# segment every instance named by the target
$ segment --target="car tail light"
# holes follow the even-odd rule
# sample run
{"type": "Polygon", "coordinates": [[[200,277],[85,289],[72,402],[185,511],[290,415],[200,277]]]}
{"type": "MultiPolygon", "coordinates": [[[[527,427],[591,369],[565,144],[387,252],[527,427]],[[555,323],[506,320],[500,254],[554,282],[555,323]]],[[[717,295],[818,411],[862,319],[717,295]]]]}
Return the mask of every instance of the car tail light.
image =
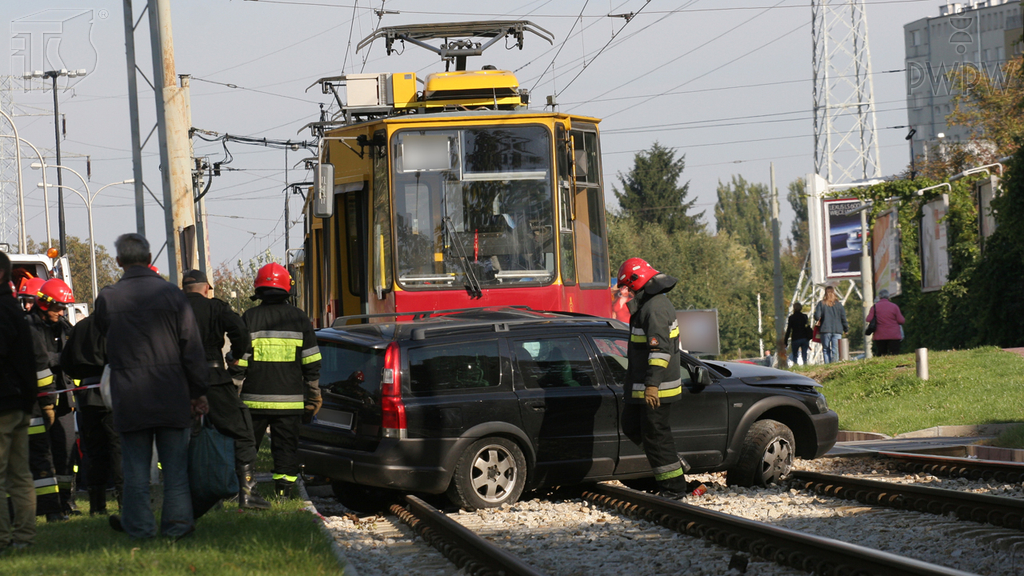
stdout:
{"type": "Polygon", "coordinates": [[[405,409],[401,396],[401,384],[400,380],[401,368],[400,351],[398,343],[392,342],[386,350],[382,378],[381,397],[383,437],[388,438],[405,438],[407,427],[405,409]]]}

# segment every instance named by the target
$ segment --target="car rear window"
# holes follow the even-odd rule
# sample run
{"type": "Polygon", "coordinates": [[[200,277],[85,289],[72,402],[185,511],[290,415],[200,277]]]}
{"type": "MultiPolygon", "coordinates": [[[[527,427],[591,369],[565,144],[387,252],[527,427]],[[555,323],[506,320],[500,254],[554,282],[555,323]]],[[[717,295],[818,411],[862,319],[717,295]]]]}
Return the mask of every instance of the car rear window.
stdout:
{"type": "Polygon", "coordinates": [[[497,339],[481,341],[449,343],[412,348],[408,350],[410,380],[409,387],[413,394],[427,395],[437,392],[495,387],[501,384],[500,357],[497,339]]]}
{"type": "Polygon", "coordinates": [[[380,381],[383,367],[385,350],[349,343],[319,340],[318,344],[322,355],[320,377],[321,388],[334,393],[360,399],[368,397],[375,398],[379,397],[380,381]]]}

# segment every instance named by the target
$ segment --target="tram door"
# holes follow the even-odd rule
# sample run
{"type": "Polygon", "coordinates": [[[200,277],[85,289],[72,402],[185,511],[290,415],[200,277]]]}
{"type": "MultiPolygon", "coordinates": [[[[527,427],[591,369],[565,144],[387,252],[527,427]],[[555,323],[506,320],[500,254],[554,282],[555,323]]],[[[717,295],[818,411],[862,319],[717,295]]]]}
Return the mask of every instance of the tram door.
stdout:
{"type": "Polygon", "coordinates": [[[337,230],[334,239],[337,264],[334,271],[337,275],[334,317],[365,314],[367,310],[367,246],[368,190],[365,184],[346,186],[335,195],[335,215],[333,219],[337,230]]]}

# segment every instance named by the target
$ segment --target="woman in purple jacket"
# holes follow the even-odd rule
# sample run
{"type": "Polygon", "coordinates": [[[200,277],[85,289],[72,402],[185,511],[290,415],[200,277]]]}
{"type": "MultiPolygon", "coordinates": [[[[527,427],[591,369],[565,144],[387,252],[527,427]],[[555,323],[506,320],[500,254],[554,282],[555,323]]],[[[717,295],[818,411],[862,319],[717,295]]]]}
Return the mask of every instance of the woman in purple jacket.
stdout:
{"type": "Polygon", "coordinates": [[[872,337],[876,347],[876,354],[880,356],[899,354],[902,337],[901,327],[905,320],[898,306],[889,300],[889,292],[883,289],[879,293],[879,300],[872,308],[867,317],[869,324],[874,318],[876,322],[876,329],[872,337]]]}

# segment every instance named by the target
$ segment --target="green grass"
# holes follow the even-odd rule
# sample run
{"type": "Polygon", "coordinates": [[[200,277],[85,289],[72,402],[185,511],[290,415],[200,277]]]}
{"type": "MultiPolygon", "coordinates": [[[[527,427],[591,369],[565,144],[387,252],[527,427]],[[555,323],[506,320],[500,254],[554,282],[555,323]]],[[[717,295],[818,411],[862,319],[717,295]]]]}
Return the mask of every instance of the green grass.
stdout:
{"type": "MultiPolygon", "coordinates": [[[[801,367],[799,371],[822,383],[829,406],[838,413],[840,428],[844,430],[885,433],[892,435],[938,426],[973,425],[1022,421],[1024,415],[1024,357],[992,347],[960,351],[929,351],[929,381],[917,379],[914,354],[909,354],[858,361],[801,367]]],[[[1024,430],[1017,437],[1024,448],[1024,430]]]]}
{"type": "MultiPolygon", "coordinates": [[[[106,516],[79,516],[62,523],[46,523],[40,520],[35,545],[25,550],[11,551],[0,560],[0,574],[37,575],[186,575],[197,574],[220,575],[278,575],[282,574],[339,575],[343,573],[318,525],[319,521],[304,509],[300,499],[274,503],[273,510],[240,512],[235,505],[226,504],[220,509],[214,509],[198,520],[195,534],[178,542],[165,538],[140,541],[110,529],[106,516]]],[[[111,500],[107,508],[116,512],[117,503],[111,500]]],[[[160,491],[154,486],[154,495],[160,491]]]]}
{"type": "Polygon", "coordinates": [[[1020,425],[1007,430],[998,436],[991,444],[993,446],[1007,448],[1015,448],[1017,449],[1024,448],[1024,425],[1020,425]]]}

